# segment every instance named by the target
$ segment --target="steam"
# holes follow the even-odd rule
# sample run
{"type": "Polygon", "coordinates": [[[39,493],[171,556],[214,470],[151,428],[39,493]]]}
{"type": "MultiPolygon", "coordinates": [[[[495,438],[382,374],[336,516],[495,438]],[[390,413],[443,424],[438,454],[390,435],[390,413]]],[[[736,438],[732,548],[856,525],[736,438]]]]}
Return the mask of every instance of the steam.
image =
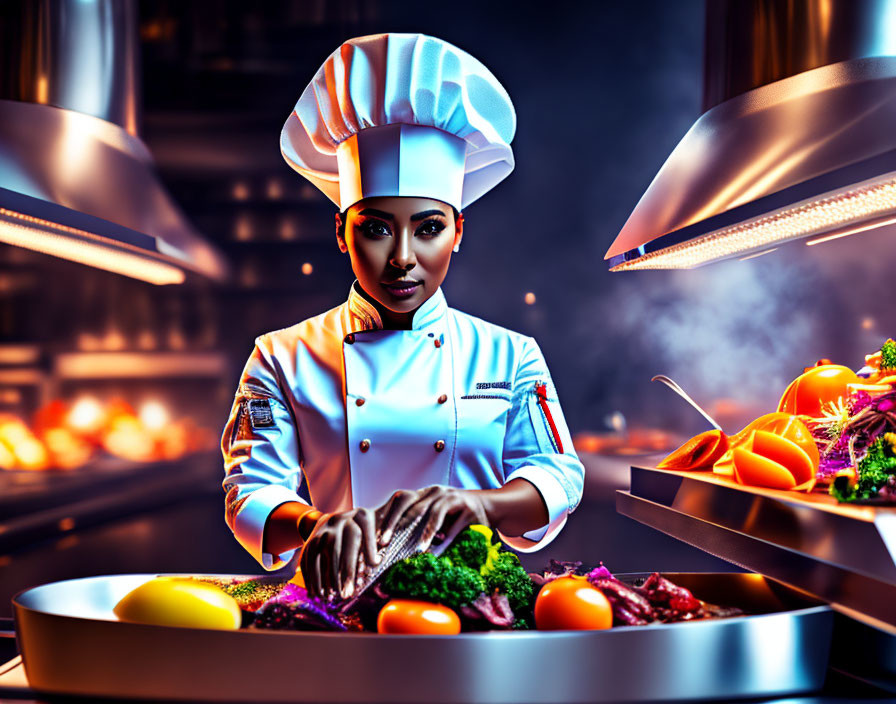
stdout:
{"type": "Polygon", "coordinates": [[[822,357],[858,370],[866,355],[876,350],[887,336],[896,336],[892,259],[888,255],[896,229],[861,238],[847,238],[811,248],[797,242],[769,255],[743,261],[732,260],[685,271],[651,271],[601,275],[603,290],[586,303],[576,323],[577,350],[585,350],[591,383],[585,389],[592,399],[601,399],[589,415],[600,417],[617,408],[633,423],[693,429],[703,421],[650,378],[662,372],[676,381],[700,404],[711,410],[714,401],[727,398],[749,418],[774,410],[788,382],[822,357]]]}
{"type": "Polygon", "coordinates": [[[620,408],[631,417],[657,416],[654,421],[669,425],[668,415],[690,414],[667,391],[650,388],[649,379],[660,372],[673,378],[702,405],[709,406],[714,398],[734,398],[743,406],[774,410],[781,393],[791,379],[817,358],[813,343],[821,337],[821,319],[806,314],[817,284],[812,269],[788,259],[765,259],[725,262],[689,271],[613,274],[609,292],[593,302],[578,331],[581,336],[594,335],[594,321],[600,321],[605,343],[595,347],[590,362],[604,374],[605,408],[620,408]],[[658,408],[650,410],[651,399],[658,399],[658,408]]]}

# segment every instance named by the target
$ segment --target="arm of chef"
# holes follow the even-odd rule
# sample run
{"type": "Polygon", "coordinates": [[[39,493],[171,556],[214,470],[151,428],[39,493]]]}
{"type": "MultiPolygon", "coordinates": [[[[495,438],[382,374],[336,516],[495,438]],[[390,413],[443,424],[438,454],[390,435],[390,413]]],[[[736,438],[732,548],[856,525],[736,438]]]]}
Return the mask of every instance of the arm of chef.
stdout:
{"type": "Polygon", "coordinates": [[[503,453],[505,483],[518,477],[527,480],[536,487],[546,504],[549,520],[545,526],[525,533],[520,537],[499,536],[506,544],[521,552],[534,552],[544,547],[553,540],[565,524],[567,517],[578,505],[582,496],[584,480],[584,468],[577,456],[543,354],[534,338],[525,337],[522,356],[515,376],[511,408],[508,416],[503,453]]]}
{"type": "Polygon", "coordinates": [[[295,550],[276,555],[263,552],[264,527],[269,516],[279,505],[293,501],[308,504],[297,493],[302,475],[299,460],[299,440],[292,414],[282,395],[269,349],[263,342],[263,336],[256,341],[256,345],[244,368],[228,421],[222,434],[221,445],[224,461],[225,519],[240,544],[267,570],[277,569],[294,558],[295,550]]]}

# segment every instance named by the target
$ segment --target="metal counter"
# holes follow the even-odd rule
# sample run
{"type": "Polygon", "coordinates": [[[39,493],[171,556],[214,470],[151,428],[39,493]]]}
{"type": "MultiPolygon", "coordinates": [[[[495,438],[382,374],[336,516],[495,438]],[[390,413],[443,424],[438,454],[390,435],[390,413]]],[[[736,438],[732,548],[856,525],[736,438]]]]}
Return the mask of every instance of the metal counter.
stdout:
{"type": "Polygon", "coordinates": [[[320,633],[269,631],[220,631],[123,623],[115,620],[111,609],[120,598],[153,575],[119,575],[58,582],[27,590],[14,599],[18,638],[30,685],[38,692],[93,697],[131,697],[207,701],[332,702],[365,704],[419,702],[492,704],[678,701],[788,695],[821,690],[826,675],[832,624],[832,610],[795,591],[753,574],[666,574],[670,579],[692,590],[700,598],[725,605],[741,605],[755,615],[685,623],[615,628],[604,631],[462,633],[457,636],[392,636],[362,633],[320,633]]]}

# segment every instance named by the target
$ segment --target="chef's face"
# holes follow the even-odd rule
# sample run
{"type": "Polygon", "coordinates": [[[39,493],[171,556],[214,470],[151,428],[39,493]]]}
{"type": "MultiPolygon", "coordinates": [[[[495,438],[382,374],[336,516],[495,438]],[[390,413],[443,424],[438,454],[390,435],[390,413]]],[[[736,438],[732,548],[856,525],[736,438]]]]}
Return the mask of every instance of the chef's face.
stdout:
{"type": "Polygon", "coordinates": [[[336,216],[337,240],[341,251],[349,254],[353,270],[362,288],[384,307],[396,313],[411,313],[436,292],[446,276],[453,249],[462,240],[463,214],[455,218],[453,208],[442,201],[417,197],[372,197],[361,200],[346,211],[343,234],[341,214],[336,216]]]}

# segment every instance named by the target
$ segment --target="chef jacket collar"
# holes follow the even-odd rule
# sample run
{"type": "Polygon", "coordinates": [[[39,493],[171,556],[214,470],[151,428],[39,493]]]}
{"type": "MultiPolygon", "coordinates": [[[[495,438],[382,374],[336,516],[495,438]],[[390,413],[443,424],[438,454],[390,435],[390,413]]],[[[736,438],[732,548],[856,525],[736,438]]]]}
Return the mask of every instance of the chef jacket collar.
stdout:
{"type": "MultiPolygon", "coordinates": [[[[345,332],[353,332],[383,329],[383,323],[380,315],[375,306],[359,292],[360,284],[356,278],[351,287],[347,303],[349,314],[348,324],[350,329],[345,332]]],[[[436,292],[421,305],[415,312],[413,316],[411,330],[427,330],[437,325],[444,317],[447,311],[447,304],[440,286],[436,292]]]]}

